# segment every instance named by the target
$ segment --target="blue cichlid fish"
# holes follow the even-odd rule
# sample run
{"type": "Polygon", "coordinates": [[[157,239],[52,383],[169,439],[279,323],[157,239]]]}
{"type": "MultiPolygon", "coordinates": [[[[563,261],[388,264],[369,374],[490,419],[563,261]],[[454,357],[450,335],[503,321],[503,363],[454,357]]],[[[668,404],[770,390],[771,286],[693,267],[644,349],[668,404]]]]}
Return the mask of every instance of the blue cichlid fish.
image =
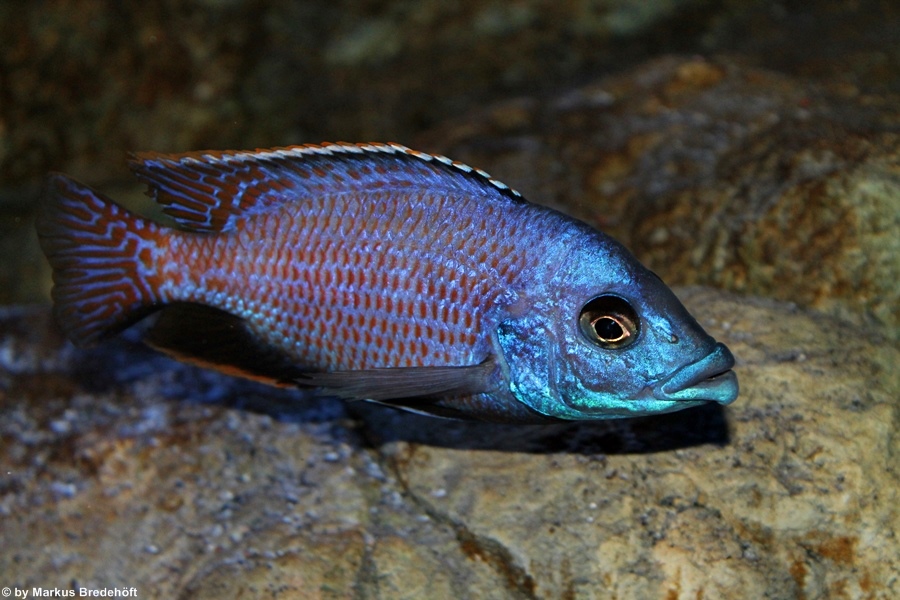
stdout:
{"type": "Polygon", "coordinates": [[[372,400],[431,415],[508,422],[602,419],[664,413],[708,402],[731,403],[739,392],[730,351],[703,330],[664,283],[613,239],[570,217],[523,200],[518,193],[480,171],[443,157],[414,151],[399,145],[338,143],[266,150],[134,155],[130,166],[179,227],[170,228],[136,216],[99,193],[59,174],[52,175],[36,225],[42,247],[53,268],[55,316],[72,341],[85,345],[157,312],[146,342],[181,359],[281,386],[315,387],[343,398],[372,400]]]}

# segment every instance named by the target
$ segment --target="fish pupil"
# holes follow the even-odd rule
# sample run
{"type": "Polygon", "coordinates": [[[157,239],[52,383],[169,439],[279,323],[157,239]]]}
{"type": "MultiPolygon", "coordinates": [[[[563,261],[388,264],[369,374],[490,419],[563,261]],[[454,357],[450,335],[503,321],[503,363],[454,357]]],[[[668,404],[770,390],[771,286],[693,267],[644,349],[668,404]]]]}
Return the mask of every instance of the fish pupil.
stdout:
{"type": "Polygon", "coordinates": [[[596,333],[600,339],[608,341],[617,341],[626,335],[626,334],[619,322],[614,318],[610,316],[604,316],[595,320],[593,325],[596,333]]]}

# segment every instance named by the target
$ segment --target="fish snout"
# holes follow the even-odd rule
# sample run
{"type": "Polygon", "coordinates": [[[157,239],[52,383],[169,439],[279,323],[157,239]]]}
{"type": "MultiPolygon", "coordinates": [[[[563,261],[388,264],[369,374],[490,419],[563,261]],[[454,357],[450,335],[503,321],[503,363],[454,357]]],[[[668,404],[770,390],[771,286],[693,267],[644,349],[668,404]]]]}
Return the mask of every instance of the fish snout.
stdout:
{"type": "Polygon", "coordinates": [[[737,399],[739,388],[737,378],[732,370],[735,360],[729,349],[723,343],[716,343],[712,351],[703,358],[678,370],[658,387],[655,396],[660,399],[683,401],[711,401],[726,405],[737,399]]]}

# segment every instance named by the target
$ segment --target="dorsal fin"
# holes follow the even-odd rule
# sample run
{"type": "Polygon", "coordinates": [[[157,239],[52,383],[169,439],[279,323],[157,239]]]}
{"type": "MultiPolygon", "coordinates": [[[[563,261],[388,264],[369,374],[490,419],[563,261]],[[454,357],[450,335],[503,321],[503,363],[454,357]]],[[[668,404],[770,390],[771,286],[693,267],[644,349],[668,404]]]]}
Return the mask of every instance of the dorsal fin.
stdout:
{"type": "Polygon", "coordinates": [[[384,190],[417,187],[429,190],[443,189],[488,194],[520,201],[522,197],[515,191],[481,171],[442,156],[415,151],[398,144],[352,144],[341,142],[251,151],[204,151],[181,154],[137,153],[130,160],[131,169],[149,186],[149,192],[180,225],[191,230],[206,232],[226,231],[232,228],[237,217],[263,212],[274,206],[314,194],[334,193],[380,189],[384,190]]]}

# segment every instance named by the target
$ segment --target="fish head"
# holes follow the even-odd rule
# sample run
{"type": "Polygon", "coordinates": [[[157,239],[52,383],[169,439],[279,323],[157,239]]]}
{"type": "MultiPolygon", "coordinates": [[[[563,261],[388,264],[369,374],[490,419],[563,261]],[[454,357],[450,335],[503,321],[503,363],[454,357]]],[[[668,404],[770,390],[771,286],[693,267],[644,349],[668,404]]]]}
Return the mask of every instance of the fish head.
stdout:
{"type": "Polygon", "coordinates": [[[533,289],[540,290],[515,313],[499,323],[496,340],[510,390],[517,400],[545,417],[572,420],[608,419],[666,413],[711,402],[727,405],[738,396],[738,381],[732,369],[735,360],[726,346],[708,335],[658,275],[642,266],[626,249],[612,239],[595,232],[589,242],[569,251],[555,273],[533,289]]]}

